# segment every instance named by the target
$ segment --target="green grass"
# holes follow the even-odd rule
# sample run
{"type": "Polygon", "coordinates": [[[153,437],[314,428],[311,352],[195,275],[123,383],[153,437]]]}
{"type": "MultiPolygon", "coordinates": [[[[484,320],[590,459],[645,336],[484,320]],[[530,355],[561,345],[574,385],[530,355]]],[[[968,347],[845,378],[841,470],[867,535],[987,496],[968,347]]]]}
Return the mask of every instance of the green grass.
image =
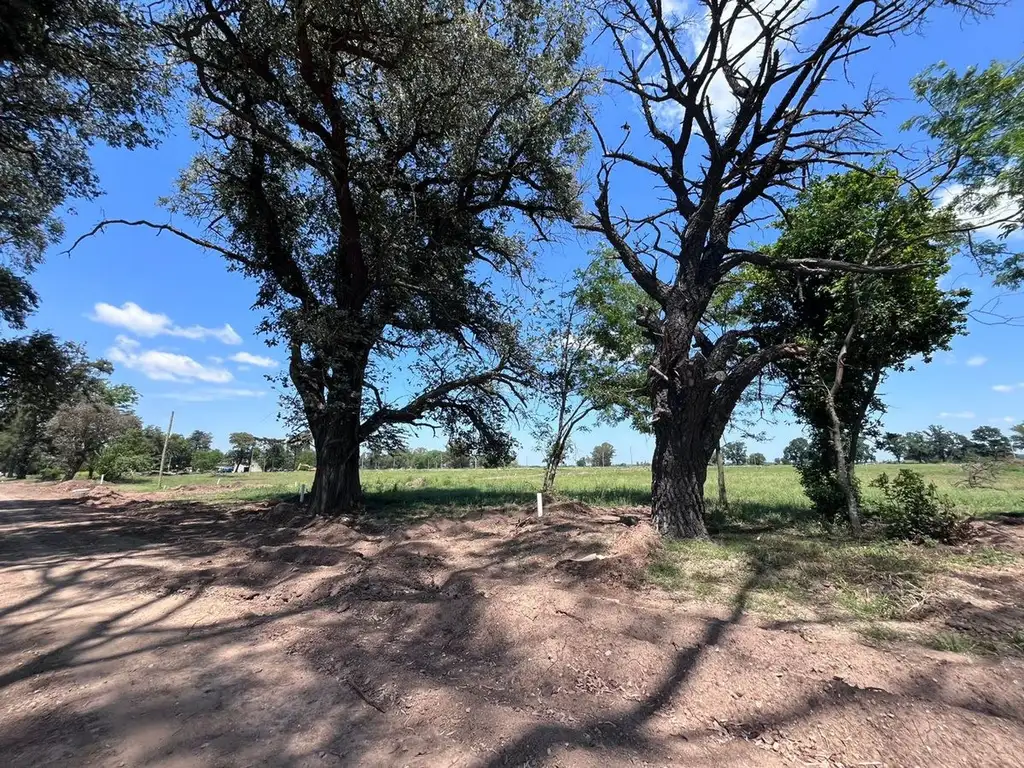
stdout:
{"type": "MultiPolygon", "coordinates": [[[[542,482],[543,472],[538,468],[505,468],[501,469],[369,470],[362,473],[363,486],[370,506],[414,510],[421,514],[453,508],[531,503],[542,482]]],[[[777,528],[807,517],[810,508],[792,466],[741,466],[726,468],[731,523],[754,523],[777,528]]],[[[650,504],[650,469],[645,467],[579,468],[560,469],[556,494],[598,506],[628,506],[650,504]]],[[[955,485],[964,475],[956,465],[905,465],[923,474],[969,514],[980,516],[1011,513],[1024,514],[1024,467],[1009,469],[999,477],[996,487],[968,489],[955,485]]],[[[313,472],[299,472],[226,475],[181,475],[164,477],[164,489],[179,489],[187,496],[187,486],[227,485],[220,497],[242,500],[271,499],[297,494],[299,482],[312,486],[313,472]]],[[[878,492],[869,482],[883,472],[896,473],[896,465],[867,465],[857,468],[868,504],[878,497],[878,492]]],[[[125,484],[136,491],[157,490],[156,477],[145,477],[125,484]]],[[[714,472],[710,472],[705,492],[712,498],[716,495],[714,472]]]]}

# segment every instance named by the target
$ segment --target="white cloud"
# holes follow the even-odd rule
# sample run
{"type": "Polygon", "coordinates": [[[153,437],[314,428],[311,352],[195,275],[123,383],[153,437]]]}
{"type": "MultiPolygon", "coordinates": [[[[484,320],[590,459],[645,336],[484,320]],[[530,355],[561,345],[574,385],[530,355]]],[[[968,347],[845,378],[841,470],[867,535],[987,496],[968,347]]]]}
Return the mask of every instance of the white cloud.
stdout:
{"type": "Polygon", "coordinates": [[[192,391],[181,391],[156,394],[156,397],[186,402],[206,402],[244,398],[254,398],[265,397],[267,391],[241,388],[205,388],[192,391]]]}
{"type": "MultiPolygon", "coordinates": [[[[750,81],[755,83],[761,65],[765,42],[764,21],[770,26],[778,19],[789,29],[812,12],[816,3],[812,0],[802,2],[795,13],[793,3],[786,0],[761,0],[751,5],[740,4],[727,0],[723,8],[722,17],[731,27],[726,55],[735,65],[736,71],[750,81]]],[[[698,95],[702,102],[705,97],[710,101],[717,131],[721,135],[728,131],[732,123],[732,117],[740,103],[720,66],[702,93],[698,95]]],[[[701,17],[685,24],[684,29],[694,55],[703,49],[710,32],[710,11],[705,9],[701,17]]],[[[784,61],[799,40],[775,41],[775,49],[784,61]]]]}
{"type": "Polygon", "coordinates": [[[233,355],[228,359],[244,365],[251,365],[268,368],[275,367],[279,364],[276,361],[268,357],[254,355],[248,352],[241,351],[233,355]]]}
{"type": "Polygon", "coordinates": [[[966,361],[966,366],[977,367],[984,365],[988,361],[988,357],[978,355],[970,358],[966,361]]]}
{"type": "Polygon", "coordinates": [[[167,315],[148,312],[130,300],[119,307],[102,302],[95,304],[93,314],[89,316],[93,321],[116,327],[124,328],[139,336],[152,337],[159,335],[167,335],[197,340],[213,338],[229,345],[242,344],[242,338],[228,323],[219,328],[209,328],[197,325],[183,327],[175,325],[167,315]]]}
{"type": "MultiPolygon", "coordinates": [[[[953,206],[960,221],[978,229],[985,236],[995,238],[1002,235],[1002,222],[1014,222],[1017,227],[1024,225],[1024,214],[1020,206],[1005,196],[997,195],[995,187],[983,187],[979,192],[972,195],[965,195],[964,185],[954,184],[937,191],[937,202],[940,207],[953,206]],[[985,203],[985,211],[978,212],[979,203],[985,203]],[[991,199],[995,201],[988,204],[991,199]]],[[[1013,236],[1018,236],[1022,233],[1018,230],[1013,236]]]]}
{"type": "Polygon", "coordinates": [[[963,411],[959,412],[942,412],[938,415],[942,418],[971,419],[975,418],[975,413],[971,411],[963,411]]]}
{"type": "Polygon", "coordinates": [[[1016,385],[1002,384],[992,386],[992,390],[997,392],[1004,393],[1009,393],[1022,386],[1021,384],[1016,385]]]}
{"type": "Polygon", "coordinates": [[[141,350],[137,341],[119,336],[118,343],[107,351],[107,356],[110,361],[140,372],[151,380],[184,382],[199,381],[211,383],[226,383],[233,379],[232,374],[225,369],[205,366],[189,356],[155,350],[141,350]]]}

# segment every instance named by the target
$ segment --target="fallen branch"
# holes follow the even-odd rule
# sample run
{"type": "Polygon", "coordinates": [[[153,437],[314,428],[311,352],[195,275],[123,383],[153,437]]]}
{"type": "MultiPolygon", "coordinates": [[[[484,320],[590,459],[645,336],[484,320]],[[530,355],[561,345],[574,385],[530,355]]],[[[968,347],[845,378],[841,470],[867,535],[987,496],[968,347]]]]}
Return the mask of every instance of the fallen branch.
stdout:
{"type": "Polygon", "coordinates": [[[386,710],[372,700],[350,679],[346,679],[347,683],[358,696],[368,705],[372,707],[382,714],[386,713],[386,710]]]}

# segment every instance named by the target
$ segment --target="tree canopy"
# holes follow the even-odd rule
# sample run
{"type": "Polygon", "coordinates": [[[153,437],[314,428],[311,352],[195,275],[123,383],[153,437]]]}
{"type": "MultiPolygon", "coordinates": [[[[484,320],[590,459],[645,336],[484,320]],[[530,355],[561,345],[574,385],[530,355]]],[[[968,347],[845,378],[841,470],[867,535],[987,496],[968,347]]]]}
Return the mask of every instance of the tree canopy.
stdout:
{"type": "Polygon", "coordinates": [[[552,0],[472,5],[443,0],[407,3],[365,2],[211,4],[185,0],[156,26],[196,94],[191,121],[205,145],[184,174],[171,207],[206,228],[201,238],[167,225],[157,225],[218,252],[259,284],[257,306],[267,313],[262,330],[288,350],[289,377],[318,449],[318,470],[310,501],[317,512],[334,513],[359,501],[358,446],[380,432],[427,423],[465,438],[467,429],[480,437],[490,451],[498,444],[511,389],[521,383],[526,359],[496,285],[482,275],[514,275],[528,265],[527,228],[511,226],[516,219],[539,231],[576,213],[576,168],[586,143],[580,119],[591,76],[577,67],[583,44],[583,21],[577,9],[552,0]],[[388,390],[389,376],[401,372],[407,398],[388,390]]]}

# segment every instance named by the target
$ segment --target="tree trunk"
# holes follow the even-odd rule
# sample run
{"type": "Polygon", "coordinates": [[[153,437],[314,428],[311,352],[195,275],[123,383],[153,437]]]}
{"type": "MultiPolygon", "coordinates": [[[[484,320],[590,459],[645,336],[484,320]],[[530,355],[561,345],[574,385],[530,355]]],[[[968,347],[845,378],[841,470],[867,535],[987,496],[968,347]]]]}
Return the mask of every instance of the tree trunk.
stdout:
{"type": "Polygon", "coordinates": [[[827,390],[825,400],[826,409],[829,415],[831,425],[829,430],[836,464],[836,477],[843,494],[847,515],[853,534],[858,537],[861,533],[861,528],[859,504],[851,473],[852,455],[855,446],[851,446],[851,457],[849,462],[844,448],[841,423],[835,406],[835,402],[831,392],[827,390]]]}
{"type": "Polygon", "coordinates": [[[682,403],[673,411],[656,407],[655,432],[655,450],[652,465],[652,519],[661,534],[679,538],[706,538],[704,486],[710,454],[704,439],[706,428],[703,410],[691,403],[687,406],[682,403]]]}
{"type": "Polygon", "coordinates": [[[563,458],[565,450],[565,443],[556,441],[550,451],[545,469],[545,473],[542,488],[542,493],[550,493],[554,488],[558,468],[563,458]]]}
{"type": "Polygon", "coordinates": [[[353,512],[362,504],[359,459],[359,421],[349,418],[341,418],[314,431],[314,439],[317,457],[317,464],[309,501],[309,509],[314,515],[335,516],[353,512]]]}
{"type": "Polygon", "coordinates": [[[724,466],[724,461],[721,442],[719,442],[719,446],[716,452],[716,459],[718,490],[718,499],[720,507],[724,510],[728,509],[727,491],[726,486],[724,466]]]}

